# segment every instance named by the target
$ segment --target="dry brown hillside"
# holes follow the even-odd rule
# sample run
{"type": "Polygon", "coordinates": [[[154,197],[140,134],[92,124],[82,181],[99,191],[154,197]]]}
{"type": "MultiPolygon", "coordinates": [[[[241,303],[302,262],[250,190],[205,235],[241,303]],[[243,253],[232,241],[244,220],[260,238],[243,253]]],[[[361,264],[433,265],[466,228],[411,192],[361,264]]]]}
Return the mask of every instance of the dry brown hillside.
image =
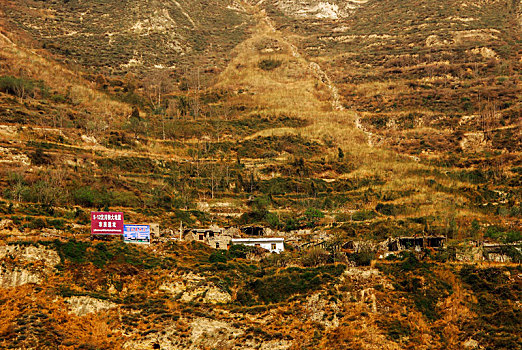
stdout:
{"type": "Polygon", "coordinates": [[[16,349],[520,349],[520,242],[522,238],[521,75],[521,4],[515,0],[468,1],[378,0],[328,1],[188,1],[0,0],[0,320],[0,347],[16,349]],[[262,225],[308,249],[287,244],[285,254],[260,257],[258,251],[239,247],[221,252],[200,244],[173,241],[181,222],[187,227],[262,225]],[[114,210],[125,212],[125,222],[159,222],[163,243],[145,247],[89,240],[89,211],[114,210]],[[383,260],[377,243],[394,236],[446,236],[446,249],[405,252],[383,260]],[[485,243],[499,244],[493,254],[481,254],[485,243]],[[358,242],[360,249],[335,250],[347,242],[358,242]],[[305,246],[323,240],[322,247],[305,246]]]}

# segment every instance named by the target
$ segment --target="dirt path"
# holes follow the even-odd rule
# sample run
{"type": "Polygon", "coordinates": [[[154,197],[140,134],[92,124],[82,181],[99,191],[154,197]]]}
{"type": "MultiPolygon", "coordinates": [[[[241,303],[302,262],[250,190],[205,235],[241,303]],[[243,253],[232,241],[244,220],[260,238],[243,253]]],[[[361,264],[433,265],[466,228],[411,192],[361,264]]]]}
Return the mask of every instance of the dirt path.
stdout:
{"type": "Polygon", "coordinates": [[[308,62],[309,69],[317,79],[327,86],[331,95],[331,100],[332,110],[337,111],[345,110],[340,101],[340,96],[337,89],[325,71],[315,62],[310,62],[300,54],[298,48],[290,42],[283,32],[277,31],[273,22],[267,14],[265,10],[258,7],[260,3],[253,5],[243,3],[244,8],[260,21],[262,23],[262,27],[266,28],[266,33],[278,33],[278,35],[289,48],[293,57],[296,58],[303,59],[308,62]]]}
{"type": "MultiPolygon", "coordinates": [[[[258,20],[258,25],[265,34],[270,36],[277,34],[277,37],[289,48],[291,55],[295,58],[305,61],[308,66],[308,68],[315,78],[326,86],[330,93],[330,101],[332,111],[344,111],[345,109],[341,102],[341,96],[340,96],[337,88],[328,75],[321,67],[318,63],[309,61],[301,55],[297,47],[288,39],[283,32],[277,30],[272,20],[267,14],[265,10],[259,7],[262,2],[252,5],[243,1],[242,4],[246,11],[258,20]]],[[[365,134],[367,138],[367,142],[369,146],[374,146],[379,143],[380,139],[379,136],[367,130],[362,124],[360,120],[360,116],[357,113],[354,122],[354,126],[365,134]]]]}
{"type": "Polygon", "coordinates": [[[355,127],[363,132],[367,137],[367,141],[369,146],[373,147],[374,146],[378,143],[380,139],[379,136],[367,130],[362,124],[360,120],[360,115],[356,113],[355,122],[355,127]]]}

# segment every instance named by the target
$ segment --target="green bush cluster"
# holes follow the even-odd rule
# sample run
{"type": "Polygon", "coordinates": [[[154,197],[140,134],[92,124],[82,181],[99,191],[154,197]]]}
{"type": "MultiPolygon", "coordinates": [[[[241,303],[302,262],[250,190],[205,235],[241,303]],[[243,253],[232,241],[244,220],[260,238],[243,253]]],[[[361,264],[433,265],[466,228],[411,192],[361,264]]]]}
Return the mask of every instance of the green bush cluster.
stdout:
{"type": "Polygon", "coordinates": [[[362,210],[355,212],[352,216],[352,220],[357,221],[363,221],[370,220],[376,217],[377,215],[377,213],[375,211],[371,210],[362,210]]]}
{"type": "Polygon", "coordinates": [[[374,251],[368,250],[363,250],[358,252],[352,253],[347,253],[347,256],[348,260],[353,261],[358,266],[370,266],[372,260],[376,259],[376,254],[374,251]]]}
{"type": "Polygon", "coordinates": [[[383,215],[394,216],[400,213],[400,210],[398,206],[394,204],[386,203],[378,203],[376,206],[375,210],[383,215]]]}
{"type": "Polygon", "coordinates": [[[402,338],[411,336],[412,332],[411,328],[410,327],[406,322],[398,320],[393,320],[387,323],[381,323],[382,326],[386,329],[388,337],[396,341],[400,340],[402,338]]]}
{"type": "Polygon", "coordinates": [[[404,260],[398,262],[394,264],[379,264],[378,268],[386,274],[390,275],[394,282],[395,290],[405,293],[409,299],[412,299],[415,306],[426,318],[432,321],[437,319],[441,316],[437,306],[438,302],[452,293],[452,286],[433,273],[435,265],[424,262],[418,259],[414,253],[407,252],[400,255],[404,260]]]}
{"type": "Polygon", "coordinates": [[[471,305],[472,310],[477,314],[477,318],[473,320],[468,321],[467,327],[471,329],[481,329],[481,332],[476,333],[477,340],[487,348],[494,349],[514,349],[519,347],[520,343],[520,320],[522,317],[522,311],[512,306],[520,300],[520,287],[513,281],[511,276],[519,275],[522,271],[521,266],[511,267],[500,267],[482,268],[471,265],[465,265],[460,271],[460,276],[466,287],[471,289],[476,297],[477,302],[471,305]]]}
{"type": "Polygon", "coordinates": [[[258,67],[263,70],[268,71],[273,70],[277,68],[282,65],[282,61],[280,60],[269,58],[271,59],[265,59],[261,60],[258,64],[258,67]]]}
{"type": "Polygon", "coordinates": [[[486,230],[484,235],[485,237],[500,241],[504,243],[511,243],[518,242],[522,241],[522,231],[514,230],[499,226],[495,225],[490,225],[486,230]]]}
{"type": "Polygon", "coordinates": [[[225,263],[230,260],[238,259],[245,259],[248,253],[255,250],[257,248],[253,247],[244,245],[233,245],[227,250],[216,250],[211,253],[209,257],[209,262],[214,263],[225,263]]]}
{"type": "Polygon", "coordinates": [[[0,76],[0,92],[2,92],[17,96],[18,97],[22,97],[25,95],[29,95],[33,93],[35,88],[35,83],[32,81],[27,79],[10,76],[0,76]]]}
{"type": "Polygon", "coordinates": [[[90,262],[98,268],[102,268],[108,264],[125,265],[129,265],[135,268],[141,269],[164,268],[170,268],[176,265],[173,260],[166,258],[159,258],[148,253],[137,247],[126,244],[120,241],[91,243],[92,242],[78,241],[74,239],[63,242],[58,240],[52,241],[61,259],[62,266],[68,263],[81,264],[90,262]]]}
{"type": "Polygon", "coordinates": [[[339,264],[337,265],[328,265],[312,268],[303,268],[293,267],[284,269],[252,280],[247,283],[246,288],[238,293],[238,302],[245,305],[249,305],[254,304],[258,300],[264,303],[275,303],[287,301],[291,296],[305,294],[318,289],[342,274],[347,266],[339,264]]]}

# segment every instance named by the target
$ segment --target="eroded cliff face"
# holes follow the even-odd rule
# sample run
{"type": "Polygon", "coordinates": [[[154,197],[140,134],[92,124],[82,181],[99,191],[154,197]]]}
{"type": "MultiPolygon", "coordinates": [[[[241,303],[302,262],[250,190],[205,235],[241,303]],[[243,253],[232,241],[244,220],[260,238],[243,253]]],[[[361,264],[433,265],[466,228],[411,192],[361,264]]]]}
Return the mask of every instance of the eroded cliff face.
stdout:
{"type": "Polygon", "coordinates": [[[102,300],[87,296],[72,296],[63,300],[70,305],[70,312],[78,316],[84,316],[93,313],[98,313],[115,308],[119,305],[105,300],[102,300]]]}
{"type": "Polygon", "coordinates": [[[368,0],[328,1],[318,1],[314,0],[310,1],[280,0],[275,2],[276,7],[282,11],[287,16],[298,18],[311,19],[340,19],[348,17],[354,10],[368,2],[368,0]]]}
{"type": "Polygon", "coordinates": [[[0,259],[4,262],[0,268],[0,288],[9,288],[18,287],[27,284],[39,284],[53,271],[55,266],[60,262],[60,258],[55,250],[44,247],[9,245],[0,246],[0,259]]]}
{"type": "Polygon", "coordinates": [[[17,287],[26,284],[30,283],[35,284],[39,284],[42,280],[42,276],[40,273],[29,270],[23,268],[15,267],[0,267],[0,288],[8,288],[17,287]]]}
{"type": "Polygon", "coordinates": [[[0,259],[4,259],[7,258],[20,260],[21,263],[32,264],[40,263],[46,269],[51,269],[60,263],[60,257],[56,250],[44,246],[22,245],[2,245],[0,248],[0,259]]]}
{"type": "Polygon", "coordinates": [[[176,278],[170,277],[161,282],[158,288],[158,292],[167,293],[183,302],[189,303],[193,301],[198,302],[214,304],[221,303],[228,303],[232,301],[231,295],[226,291],[207,281],[205,277],[190,273],[176,278]]]}

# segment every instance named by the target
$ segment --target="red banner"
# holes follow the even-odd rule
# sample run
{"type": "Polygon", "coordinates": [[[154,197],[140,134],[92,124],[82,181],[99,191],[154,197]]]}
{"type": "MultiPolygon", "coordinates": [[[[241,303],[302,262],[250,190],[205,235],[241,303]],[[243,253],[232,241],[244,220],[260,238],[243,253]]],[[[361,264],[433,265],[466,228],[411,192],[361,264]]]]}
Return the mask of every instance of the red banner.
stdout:
{"type": "Polygon", "coordinates": [[[124,223],[123,212],[91,212],[91,234],[96,235],[122,235],[123,233],[124,223]]]}

